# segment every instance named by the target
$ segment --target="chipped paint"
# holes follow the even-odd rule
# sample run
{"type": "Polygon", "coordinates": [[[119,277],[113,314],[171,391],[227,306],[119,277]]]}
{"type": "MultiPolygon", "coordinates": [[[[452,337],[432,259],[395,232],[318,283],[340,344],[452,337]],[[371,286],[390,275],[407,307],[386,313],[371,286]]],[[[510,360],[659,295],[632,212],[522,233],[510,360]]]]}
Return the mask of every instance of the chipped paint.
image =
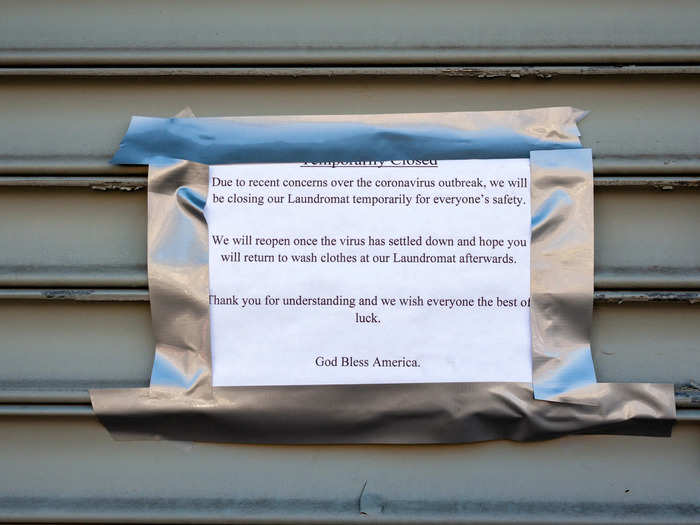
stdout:
{"type": "MultiPolygon", "coordinates": [[[[82,187],[100,191],[123,191],[127,192],[142,190],[147,187],[147,178],[143,176],[105,177],[96,175],[83,177],[65,176],[56,175],[51,177],[31,176],[0,176],[0,186],[45,188],[50,187],[82,187]]],[[[676,190],[689,190],[700,189],[700,176],[595,176],[594,183],[596,190],[604,190],[608,189],[617,190],[623,189],[667,191],[676,190]]]]}

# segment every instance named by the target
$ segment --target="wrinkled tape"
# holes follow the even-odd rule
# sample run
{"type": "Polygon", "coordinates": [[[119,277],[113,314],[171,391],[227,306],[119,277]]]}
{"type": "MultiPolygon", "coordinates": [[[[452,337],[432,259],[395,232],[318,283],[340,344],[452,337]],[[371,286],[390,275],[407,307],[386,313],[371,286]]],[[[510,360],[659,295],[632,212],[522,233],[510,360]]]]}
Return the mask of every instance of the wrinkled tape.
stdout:
{"type": "Polygon", "coordinates": [[[581,148],[576,122],[586,113],[570,108],[547,108],[522,111],[425,114],[157,119],[134,116],[113,163],[150,164],[148,195],[148,264],[151,305],[156,350],[150,388],[95,390],[90,393],[97,416],[117,439],[147,438],[250,443],[452,443],[499,439],[530,440],[550,438],[569,433],[610,433],[668,435],[675,417],[673,384],[597,383],[590,348],[593,291],[593,191],[591,151],[581,148]],[[533,383],[468,383],[250,387],[212,387],[208,294],[208,232],[204,214],[208,181],[208,164],[471,158],[511,158],[530,157],[532,209],[531,276],[531,308],[533,383]]]}
{"type": "Polygon", "coordinates": [[[357,115],[336,115],[199,118],[163,118],[133,117],[127,132],[112,160],[116,164],[166,164],[172,159],[183,159],[206,164],[266,163],[342,161],[459,159],[470,158],[528,158],[532,150],[581,148],[576,122],[586,115],[584,111],[561,107],[516,111],[357,115]]]}

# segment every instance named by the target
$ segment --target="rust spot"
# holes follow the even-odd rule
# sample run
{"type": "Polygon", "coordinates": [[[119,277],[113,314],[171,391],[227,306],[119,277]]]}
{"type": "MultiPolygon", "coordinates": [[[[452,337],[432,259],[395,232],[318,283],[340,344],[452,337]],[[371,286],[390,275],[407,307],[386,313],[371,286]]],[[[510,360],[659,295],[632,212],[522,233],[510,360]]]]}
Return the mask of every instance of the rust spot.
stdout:
{"type": "Polygon", "coordinates": [[[123,191],[127,192],[140,190],[144,188],[145,186],[141,184],[112,183],[108,181],[103,182],[105,183],[94,184],[89,187],[93,190],[100,191],[123,191]]]}
{"type": "Polygon", "coordinates": [[[72,300],[81,297],[87,296],[93,293],[92,290],[47,290],[42,293],[42,295],[45,299],[52,300],[72,300]]]}

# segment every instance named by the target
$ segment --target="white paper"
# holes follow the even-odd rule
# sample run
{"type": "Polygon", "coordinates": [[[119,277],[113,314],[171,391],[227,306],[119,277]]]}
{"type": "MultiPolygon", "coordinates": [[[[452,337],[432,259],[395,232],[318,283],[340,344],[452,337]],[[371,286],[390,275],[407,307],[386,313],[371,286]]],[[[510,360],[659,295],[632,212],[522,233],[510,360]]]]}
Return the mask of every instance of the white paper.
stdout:
{"type": "Polygon", "coordinates": [[[525,159],[424,161],[422,166],[410,161],[349,163],[232,165],[211,167],[206,214],[209,230],[211,336],[214,386],[291,385],[425,382],[531,381],[531,353],[529,315],[530,265],[530,224],[529,161],[525,159]]]}

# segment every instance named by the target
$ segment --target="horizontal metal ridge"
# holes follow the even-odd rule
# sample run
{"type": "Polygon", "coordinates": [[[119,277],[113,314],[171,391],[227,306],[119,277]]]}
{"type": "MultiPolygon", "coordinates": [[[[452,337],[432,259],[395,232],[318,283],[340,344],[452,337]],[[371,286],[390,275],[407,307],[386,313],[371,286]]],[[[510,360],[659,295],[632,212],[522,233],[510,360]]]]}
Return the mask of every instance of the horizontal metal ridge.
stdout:
{"type": "MultiPolygon", "coordinates": [[[[92,157],[54,156],[40,157],[8,156],[0,156],[0,175],[33,176],[106,176],[110,177],[133,176],[145,176],[148,169],[144,166],[122,165],[109,165],[109,157],[92,157]]],[[[700,173],[700,156],[652,155],[623,157],[612,156],[594,157],[593,165],[596,175],[623,175],[652,176],[695,175],[700,173]]]]}
{"type": "Polygon", "coordinates": [[[594,176],[594,185],[596,190],[602,190],[609,189],[613,190],[622,189],[628,189],[657,190],[668,191],[678,189],[700,189],[700,176],[670,176],[666,177],[656,176],[624,176],[604,175],[604,176],[594,176]]]}
{"type": "MultiPolygon", "coordinates": [[[[141,176],[73,176],[67,175],[45,176],[0,176],[0,187],[36,187],[40,188],[53,187],[62,187],[71,188],[80,187],[106,191],[110,190],[131,191],[146,189],[147,183],[147,177],[141,176]]],[[[614,189],[633,189],[670,191],[677,189],[700,189],[700,176],[621,176],[595,176],[594,185],[597,190],[614,189]]]]}
{"type": "Polygon", "coordinates": [[[611,294],[626,293],[636,294],[638,289],[642,294],[656,292],[646,292],[650,290],[674,290],[676,294],[684,294],[683,290],[700,290],[700,267],[668,267],[652,266],[650,267],[622,267],[618,268],[596,267],[594,277],[594,286],[598,291],[609,290],[611,294]]]}
{"type": "Polygon", "coordinates": [[[94,415],[91,405],[87,404],[0,404],[0,417],[26,416],[35,417],[93,417],[94,415]]]}
{"type": "Polygon", "coordinates": [[[700,422],[700,409],[682,409],[678,408],[677,411],[677,421],[682,422],[693,422],[697,423],[700,422]]]}
{"type": "Polygon", "coordinates": [[[75,387],[72,389],[50,389],[25,387],[20,389],[4,388],[0,388],[0,406],[5,405],[25,405],[29,404],[34,405],[44,404],[63,405],[90,404],[90,398],[88,389],[75,387]]]}
{"type": "Polygon", "coordinates": [[[635,303],[662,302],[671,302],[695,304],[700,303],[700,291],[633,291],[611,290],[596,290],[594,293],[594,302],[597,304],[612,304],[635,303]]]}
{"type": "Polygon", "coordinates": [[[21,290],[20,295],[27,293],[27,299],[38,298],[33,296],[33,290],[48,294],[45,298],[50,299],[56,290],[60,292],[78,290],[78,295],[83,293],[79,290],[92,289],[121,289],[132,290],[147,287],[147,276],[145,260],[143,264],[133,265],[110,266],[102,264],[79,264],[68,266],[51,265],[43,266],[0,266],[0,299],[4,296],[3,287],[21,290]]]}
{"type": "Polygon", "coordinates": [[[696,381],[691,381],[690,383],[681,385],[676,385],[675,390],[675,398],[677,408],[690,409],[695,409],[697,413],[696,415],[700,415],[700,384],[696,381]]]}
{"type": "MultiPolygon", "coordinates": [[[[7,296],[8,290],[21,290],[20,295],[27,294],[28,299],[40,297],[31,294],[46,292],[51,295],[54,290],[95,289],[99,295],[106,289],[137,289],[147,287],[147,275],[145,263],[136,265],[112,266],[98,265],[32,266],[0,266],[0,299],[7,296]]],[[[685,290],[700,290],[700,267],[664,267],[654,266],[634,268],[625,267],[617,268],[596,268],[594,278],[595,289],[602,290],[629,292],[635,294],[638,290],[643,294],[650,290],[659,290],[672,291],[678,296],[685,290]]]]}
{"type": "MultiPolygon", "coordinates": [[[[147,185],[147,177],[143,176],[75,176],[57,175],[55,176],[0,176],[0,187],[25,187],[48,188],[87,188],[106,191],[112,190],[127,191],[132,191],[145,189],[147,185]]],[[[700,186],[700,176],[697,179],[697,185],[700,186]]],[[[690,179],[696,179],[692,177],[684,177],[690,179]]]]}
{"type": "MultiPolygon", "coordinates": [[[[91,405],[87,404],[0,404],[0,417],[93,417],[94,415],[91,405]]],[[[679,408],[677,411],[677,420],[683,422],[700,422],[700,409],[679,408]]]]}
{"type": "MultiPolygon", "coordinates": [[[[96,302],[121,301],[149,301],[149,293],[147,289],[141,288],[102,289],[90,288],[69,288],[65,289],[55,288],[0,288],[0,300],[58,300],[96,302]]],[[[594,302],[604,304],[641,303],[656,302],[670,302],[695,304],[700,303],[700,290],[642,290],[638,291],[622,290],[595,290],[594,295],[594,302]]]]}
{"type": "MultiPolygon", "coordinates": [[[[12,523],[106,523],[237,524],[256,525],[283,524],[287,525],[302,524],[355,525],[379,522],[388,525],[448,523],[454,525],[485,523],[496,525],[538,524],[547,525],[589,525],[605,523],[632,524],[694,524],[698,506],[693,502],[668,498],[663,502],[587,501],[562,499],[556,503],[516,498],[505,500],[486,497],[475,501],[465,499],[443,499],[421,495],[401,500],[370,493],[361,509],[356,492],[339,496],[327,496],[320,490],[312,497],[276,497],[271,487],[269,496],[246,497],[245,489],[233,490],[225,496],[191,495],[172,497],[168,491],[169,485],[157,478],[163,485],[157,493],[151,486],[141,491],[134,489],[129,497],[112,495],[109,488],[97,485],[99,492],[82,496],[62,495],[0,496],[0,521],[12,523]]],[[[213,491],[222,487],[215,485],[213,491]]]]}
{"type": "Polygon", "coordinates": [[[98,302],[113,301],[149,301],[149,293],[147,289],[81,289],[77,288],[69,289],[14,289],[0,288],[0,300],[58,300],[98,302]]]}
{"type": "Polygon", "coordinates": [[[30,67],[56,67],[79,66],[89,67],[122,66],[126,67],[181,66],[284,66],[417,65],[444,65],[465,64],[482,65],[557,64],[691,64],[700,62],[700,48],[697,44],[647,45],[586,45],[566,46],[526,45],[514,46],[492,45],[487,46],[467,45],[384,46],[338,45],[329,42],[324,45],[305,45],[238,47],[228,45],[201,47],[182,46],[178,47],[152,47],[144,43],[137,46],[102,47],[8,48],[0,50],[0,66],[21,68],[30,67]]]}
{"type": "MultiPolygon", "coordinates": [[[[0,415],[3,415],[2,408],[7,408],[5,415],[15,414],[24,415],[31,415],[36,412],[40,413],[43,406],[59,407],[63,410],[51,415],[70,415],[71,406],[76,406],[75,410],[83,416],[84,408],[76,405],[90,405],[90,398],[88,388],[77,388],[71,389],[51,390],[26,388],[14,390],[0,388],[0,415]]],[[[700,421],[700,388],[696,381],[689,384],[675,385],[675,398],[677,408],[687,410],[684,414],[687,421],[694,417],[694,420],[700,421]]],[[[148,385],[120,384],[122,385],[109,385],[109,388],[119,388],[144,387],[148,385]]],[[[95,385],[94,388],[108,388],[103,386],[95,385]]]]}
{"type": "Polygon", "coordinates": [[[558,77],[597,76],[682,75],[700,75],[700,65],[630,65],[616,66],[606,65],[584,66],[482,66],[446,65],[444,66],[386,66],[364,67],[329,67],[325,66],[309,67],[51,67],[8,67],[0,68],[0,77],[74,77],[78,78],[107,77],[287,77],[295,78],[310,77],[461,77],[482,79],[503,78],[533,78],[548,79],[558,77]]]}
{"type": "MultiPolygon", "coordinates": [[[[43,405],[80,405],[91,404],[88,389],[76,387],[72,389],[42,389],[30,388],[14,389],[0,388],[0,406],[26,406],[33,407],[43,405]]],[[[700,417],[700,388],[697,382],[688,384],[676,385],[676,407],[684,409],[696,409],[696,415],[700,417]]],[[[140,388],[148,385],[130,384],[125,384],[102,386],[96,384],[92,388],[140,388]]]]}

